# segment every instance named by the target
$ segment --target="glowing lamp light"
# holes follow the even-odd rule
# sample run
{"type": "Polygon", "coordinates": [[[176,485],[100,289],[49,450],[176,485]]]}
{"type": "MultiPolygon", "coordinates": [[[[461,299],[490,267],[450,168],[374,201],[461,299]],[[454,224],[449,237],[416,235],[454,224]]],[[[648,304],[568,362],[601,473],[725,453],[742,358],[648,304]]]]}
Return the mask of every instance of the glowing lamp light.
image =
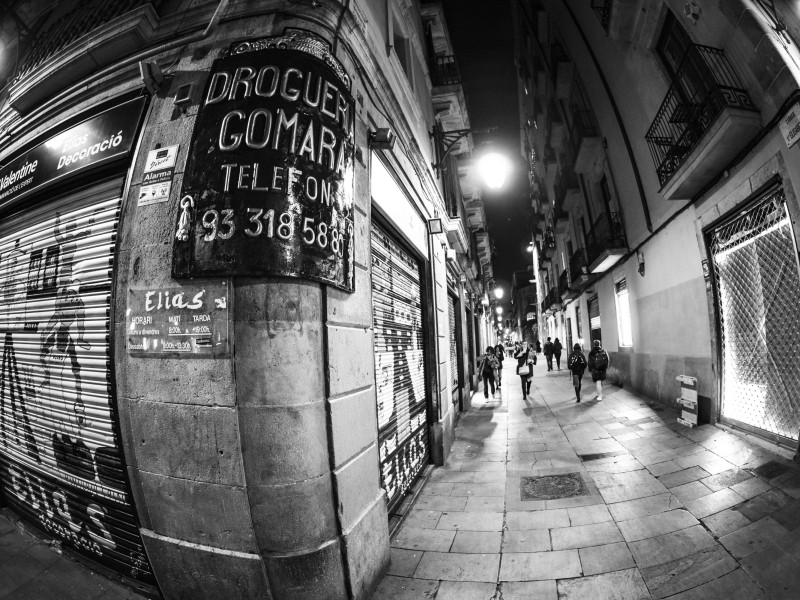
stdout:
{"type": "Polygon", "coordinates": [[[498,299],[502,299],[504,295],[504,291],[501,287],[497,287],[494,291],[495,297],[498,299]]]}
{"type": "Polygon", "coordinates": [[[500,315],[503,313],[503,308],[502,306],[498,306],[497,308],[496,306],[496,312],[499,316],[500,315]]]}
{"type": "Polygon", "coordinates": [[[504,156],[496,152],[489,152],[481,157],[478,162],[478,170],[482,179],[489,188],[495,190],[500,189],[504,184],[511,169],[510,161],[504,156]]]}

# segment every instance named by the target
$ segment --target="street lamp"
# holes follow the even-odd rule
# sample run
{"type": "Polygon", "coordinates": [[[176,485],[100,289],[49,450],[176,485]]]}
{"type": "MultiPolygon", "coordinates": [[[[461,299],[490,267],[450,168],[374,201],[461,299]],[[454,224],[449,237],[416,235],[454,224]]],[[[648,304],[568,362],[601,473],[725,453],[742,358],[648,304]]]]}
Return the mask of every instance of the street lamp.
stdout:
{"type": "MultiPolygon", "coordinates": [[[[444,169],[445,161],[461,139],[475,133],[488,133],[495,131],[498,127],[493,127],[481,129],[473,129],[469,128],[446,131],[442,128],[441,124],[437,122],[429,133],[434,142],[435,161],[431,164],[438,178],[444,169]]],[[[477,160],[477,169],[484,183],[492,190],[500,189],[504,184],[507,177],[511,170],[511,163],[508,158],[495,151],[486,149],[477,160]]]]}
{"type": "Polygon", "coordinates": [[[503,311],[503,307],[501,306],[497,306],[495,310],[498,315],[502,315],[503,311]]]}
{"type": "Polygon", "coordinates": [[[504,295],[504,291],[503,288],[499,286],[495,288],[494,293],[496,298],[498,299],[502,299],[504,295]]]}
{"type": "Polygon", "coordinates": [[[496,190],[502,188],[511,169],[511,165],[508,159],[504,156],[496,152],[489,152],[480,157],[478,164],[478,170],[486,184],[491,189],[496,190]]]}

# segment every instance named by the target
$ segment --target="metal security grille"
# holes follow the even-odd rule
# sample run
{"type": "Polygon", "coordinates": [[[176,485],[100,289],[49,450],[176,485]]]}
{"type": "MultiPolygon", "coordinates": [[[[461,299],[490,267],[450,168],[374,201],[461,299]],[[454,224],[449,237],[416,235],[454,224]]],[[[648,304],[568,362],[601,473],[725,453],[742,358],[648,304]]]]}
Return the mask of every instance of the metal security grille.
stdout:
{"type": "Polygon", "coordinates": [[[777,189],[753,207],[710,233],[710,243],[716,287],[721,336],[722,378],[721,418],[755,430],[769,437],[797,441],[800,424],[800,363],[797,359],[797,341],[800,337],[800,282],[798,275],[797,257],[783,189],[777,189]]]}
{"type": "Polygon", "coordinates": [[[455,404],[458,400],[457,394],[460,387],[458,368],[458,354],[457,331],[456,306],[455,299],[449,293],[448,295],[449,349],[450,373],[451,389],[453,396],[453,401],[455,404]]]}
{"type": "Polygon", "coordinates": [[[0,330],[3,342],[0,370],[0,494],[8,505],[73,551],[129,577],[156,585],[139,536],[120,448],[115,401],[111,383],[110,317],[112,272],[120,202],[120,179],[4,221],[0,227],[0,330]]]}
{"type": "Polygon", "coordinates": [[[599,305],[599,300],[597,296],[589,299],[587,304],[590,329],[590,340],[601,340],[601,325],[599,305]]]}
{"type": "Polygon", "coordinates": [[[426,369],[422,306],[421,272],[419,262],[392,239],[382,227],[373,223],[371,230],[372,262],[372,286],[379,449],[382,484],[387,493],[390,515],[429,460],[429,447],[427,421],[426,369]]]}

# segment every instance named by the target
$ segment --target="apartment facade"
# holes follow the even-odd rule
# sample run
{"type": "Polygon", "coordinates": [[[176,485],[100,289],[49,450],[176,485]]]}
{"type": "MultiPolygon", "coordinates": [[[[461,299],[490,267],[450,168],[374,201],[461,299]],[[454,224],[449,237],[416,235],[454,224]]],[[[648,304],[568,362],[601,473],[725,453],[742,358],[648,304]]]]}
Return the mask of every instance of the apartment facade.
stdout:
{"type": "Polygon", "coordinates": [[[477,349],[489,339],[486,287],[492,275],[480,189],[472,177],[468,131],[445,153],[448,132],[470,126],[443,11],[437,3],[391,0],[257,2],[241,0],[135,0],[75,2],[17,0],[2,11],[5,86],[0,94],[0,323],[4,337],[0,397],[0,506],[86,564],[149,594],[172,598],[367,598],[388,564],[390,527],[426,466],[446,460],[459,412],[468,408],[477,349]]]}
{"type": "Polygon", "coordinates": [[[798,288],[797,203],[794,187],[798,181],[796,131],[798,88],[798,12],[791,3],[742,0],[714,3],[662,0],[567,2],[560,0],[514,0],[522,125],[528,135],[524,145],[530,166],[534,216],[543,334],[588,346],[598,338],[611,355],[610,378],[674,406],[679,395],[679,374],[697,378],[701,420],[718,422],[771,443],[797,448],[800,411],[794,392],[797,368],[793,359],[798,288]]]}

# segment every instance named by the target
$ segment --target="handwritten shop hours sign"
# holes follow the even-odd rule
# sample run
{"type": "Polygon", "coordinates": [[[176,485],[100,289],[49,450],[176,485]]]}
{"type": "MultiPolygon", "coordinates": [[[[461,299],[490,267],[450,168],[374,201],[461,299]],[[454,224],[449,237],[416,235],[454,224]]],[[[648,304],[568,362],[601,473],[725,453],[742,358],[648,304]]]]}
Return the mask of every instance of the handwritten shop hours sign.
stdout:
{"type": "Polygon", "coordinates": [[[354,250],[353,195],[354,106],[348,77],[340,63],[331,54],[326,42],[305,33],[296,33],[233,44],[225,56],[214,63],[200,107],[185,170],[174,243],[173,270],[174,277],[278,275],[321,281],[350,292],[354,290],[353,257],[354,250]]]}
{"type": "Polygon", "coordinates": [[[193,282],[180,288],[129,289],[127,316],[127,344],[130,355],[142,357],[191,355],[195,357],[221,357],[229,355],[228,326],[228,282],[217,283],[213,282],[197,283],[193,282]]]}

